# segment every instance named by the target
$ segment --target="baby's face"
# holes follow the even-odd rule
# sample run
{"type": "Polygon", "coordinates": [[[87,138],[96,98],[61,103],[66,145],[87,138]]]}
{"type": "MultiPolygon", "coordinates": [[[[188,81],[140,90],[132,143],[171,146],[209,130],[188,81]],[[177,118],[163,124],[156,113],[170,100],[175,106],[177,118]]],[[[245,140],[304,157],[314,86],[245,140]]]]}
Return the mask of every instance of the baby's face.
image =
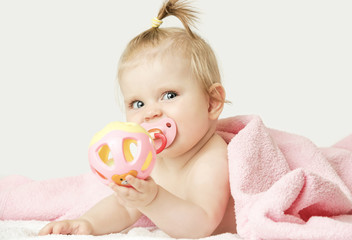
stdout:
{"type": "Polygon", "coordinates": [[[124,98],[124,102],[126,110],[126,120],[140,124],[146,122],[155,122],[165,117],[173,118],[177,126],[177,134],[175,140],[171,146],[163,152],[176,156],[187,152],[201,140],[210,128],[210,121],[208,115],[209,101],[209,97],[203,90],[201,85],[196,79],[192,79],[190,65],[190,61],[180,56],[175,55],[141,62],[135,66],[125,69],[120,79],[120,87],[124,98]]]}

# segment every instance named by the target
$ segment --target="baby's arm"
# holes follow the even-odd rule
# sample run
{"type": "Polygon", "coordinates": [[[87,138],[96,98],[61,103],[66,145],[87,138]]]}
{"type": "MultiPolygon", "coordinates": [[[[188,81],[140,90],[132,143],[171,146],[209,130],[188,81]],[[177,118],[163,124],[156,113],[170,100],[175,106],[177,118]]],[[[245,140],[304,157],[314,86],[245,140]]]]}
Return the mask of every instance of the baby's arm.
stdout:
{"type": "Polygon", "coordinates": [[[133,224],[140,218],[141,214],[138,210],[122,206],[117,200],[116,196],[114,194],[104,199],[83,215],[80,219],[85,219],[91,223],[93,227],[93,235],[99,235],[117,232],[119,232],[125,229],[133,224]]]}
{"type": "Polygon", "coordinates": [[[141,214],[138,210],[125,207],[118,203],[116,196],[114,194],[105,198],[98,203],[88,211],[81,217],[77,219],[52,222],[48,224],[42,229],[40,230],[39,235],[54,234],[82,234],[86,235],[90,234],[95,235],[101,235],[115,232],[119,232],[123,230],[131,225],[138,220],[141,214]]]}
{"type": "MultiPolygon", "coordinates": [[[[139,209],[147,216],[161,229],[174,238],[201,238],[209,236],[212,234],[221,221],[229,198],[229,194],[224,194],[225,198],[219,198],[215,196],[206,194],[207,196],[203,194],[210,189],[200,189],[194,190],[194,194],[198,193],[202,195],[203,199],[194,196],[187,199],[182,199],[176,196],[162,188],[160,188],[156,198],[149,206],[139,209]],[[212,203],[209,201],[215,201],[212,203]]],[[[215,190],[213,194],[217,194],[215,190]]]]}
{"type": "Polygon", "coordinates": [[[154,201],[148,206],[139,209],[142,213],[149,217],[156,225],[172,237],[179,238],[200,238],[210,236],[214,231],[221,221],[224,215],[230,195],[230,190],[228,176],[228,168],[226,163],[219,161],[218,165],[216,166],[220,156],[212,156],[211,161],[205,161],[196,167],[199,167],[193,171],[187,182],[186,191],[186,198],[180,198],[160,187],[157,195],[154,201]]]}
{"type": "Polygon", "coordinates": [[[179,187],[186,192],[183,196],[179,197],[158,185],[150,178],[144,181],[128,175],[128,181],[135,189],[128,189],[116,186],[114,188],[123,204],[131,207],[135,207],[152,220],[159,228],[172,237],[177,238],[199,238],[211,235],[221,221],[225,212],[230,195],[228,175],[227,154],[225,145],[219,147],[224,150],[219,152],[218,148],[203,150],[204,154],[202,154],[187,174],[187,184],[179,187]]]}

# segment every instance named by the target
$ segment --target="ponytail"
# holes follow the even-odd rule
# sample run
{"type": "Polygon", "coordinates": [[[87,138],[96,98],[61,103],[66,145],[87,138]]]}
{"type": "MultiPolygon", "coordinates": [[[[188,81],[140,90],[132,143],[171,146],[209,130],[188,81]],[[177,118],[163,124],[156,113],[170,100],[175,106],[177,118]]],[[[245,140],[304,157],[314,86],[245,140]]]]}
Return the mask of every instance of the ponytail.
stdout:
{"type": "Polygon", "coordinates": [[[174,16],[180,20],[188,34],[193,38],[195,37],[193,33],[190,28],[190,25],[194,27],[195,23],[198,19],[196,15],[197,15],[197,12],[191,8],[187,2],[188,1],[182,0],[167,0],[163,5],[159,11],[159,12],[156,19],[157,20],[161,21],[159,25],[159,26],[153,28],[155,28],[159,27],[162,22],[161,20],[169,16],[174,16]]]}

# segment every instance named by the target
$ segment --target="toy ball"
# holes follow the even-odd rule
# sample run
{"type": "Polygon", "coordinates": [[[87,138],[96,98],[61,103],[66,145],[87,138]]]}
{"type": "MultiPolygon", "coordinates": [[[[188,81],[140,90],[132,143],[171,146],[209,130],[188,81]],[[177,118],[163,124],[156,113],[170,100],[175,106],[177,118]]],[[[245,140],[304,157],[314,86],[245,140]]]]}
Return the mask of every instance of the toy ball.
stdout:
{"type": "Polygon", "coordinates": [[[103,183],[108,184],[112,182],[122,186],[129,186],[125,178],[128,175],[132,175],[143,180],[149,176],[155,164],[156,154],[162,151],[166,147],[167,140],[164,134],[160,133],[154,134],[153,138],[158,139],[161,143],[159,148],[155,150],[154,141],[149,133],[142,127],[136,123],[126,122],[113,122],[109,124],[94,136],[91,141],[88,152],[89,163],[92,170],[103,183]]]}

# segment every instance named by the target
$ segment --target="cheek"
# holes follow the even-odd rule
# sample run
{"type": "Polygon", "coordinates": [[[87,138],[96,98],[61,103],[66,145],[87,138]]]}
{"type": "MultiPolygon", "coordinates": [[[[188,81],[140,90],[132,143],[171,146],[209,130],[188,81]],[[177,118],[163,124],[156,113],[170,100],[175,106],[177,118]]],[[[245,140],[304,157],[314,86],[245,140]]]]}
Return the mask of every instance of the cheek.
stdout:
{"type": "Polygon", "coordinates": [[[190,116],[187,120],[187,121],[184,125],[183,129],[182,129],[185,136],[191,140],[194,139],[198,140],[207,132],[209,127],[207,119],[207,116],[200,117],[199,115],[197,116],[193,116],[193,118],[190,114],[190,116]]]}
{"type": "Polygon", "coordinates": [[[180,123],[183,127],[184,131],[191,132],[191,133],[200,134],[197,132],[202,132],[207,131],[209,121],[207,101],[205,100],[201,101],[192,100],[194,101],[187,101],[185,104],[184,102],[180,108],[179,106],[179,111],[178,119],[180,123]],[[192,102],[192,104],[189,103],[192,102]]]}
{"type": "Polygon", "coordinates": [[[125,112],[126,120],[128,122],[133,122],[133,118],[132,115],[127,112],[125,112]]]}
{"type": "Polygon", "coordinates": [[[126,113],[126,121],[129,122],[133,122],[138,124],[142,124],[141,123],[139,119],[136,115],[137,114],[134,114],[126,112],[125,115],[126,113]]]}
{"type": "Polygon", "coordinates": [[[176,156],[181,155],[191,150],[205,135],[207,133],[208,127],[204,122],[202,123],[189,122],[184,124],[180,123],[179,124],[179,125],[176,137],[174,142],[172,145],[171,152],[167,152],[171,156],[175,155],[176,156]]]}
{"type": "Polygon", "coordinates": [[[183,123],[187,125],[191,128],[197,128],[204,127],[203,123],[204,124],[206,124],[208,121],[208,109],[206,105],[204,104],[199,104],[199,105],[184,107],[183,119],[183,123]]]}
{"type": "Polygon", "coordinates": [[[182,116],[177,121],[178,125],[178,133],[180,141],[187,145],[193,145],[199,141],[207,132],[209,128],[209,123],[207,111],[207,110],[201,109],[196,110],[198,111],[189,111],[185,110],[182,116]]]}

